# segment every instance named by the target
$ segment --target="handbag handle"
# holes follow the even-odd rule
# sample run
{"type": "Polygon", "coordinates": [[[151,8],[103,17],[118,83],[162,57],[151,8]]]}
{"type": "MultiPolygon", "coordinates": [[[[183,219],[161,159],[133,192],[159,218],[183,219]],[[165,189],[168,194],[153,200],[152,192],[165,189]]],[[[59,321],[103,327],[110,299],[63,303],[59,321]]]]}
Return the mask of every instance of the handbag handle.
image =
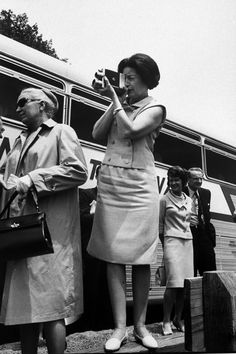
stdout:
{"type": "Polygon", "coordinates": [[[0,220],[6,211],[7,211],[11,204],[18,194],[18,193],[16,190],[12,195],[3,209],[0,214],[0,220]]]}
{"type": "MultiPolygon", "coordinates": [[[[18,193],[19,192],[15,191],[10,198],[7,203],[4,207],[0,214],[0,219],[1,219],[5,212],[9,209],[11,204],[18,194],[18,193]]],[[[33,190],[31,190],[31,192],[35,205],[36,209],[39,214],[40,211],[38,201],[37,195],[35,191],[33,190]]]]}

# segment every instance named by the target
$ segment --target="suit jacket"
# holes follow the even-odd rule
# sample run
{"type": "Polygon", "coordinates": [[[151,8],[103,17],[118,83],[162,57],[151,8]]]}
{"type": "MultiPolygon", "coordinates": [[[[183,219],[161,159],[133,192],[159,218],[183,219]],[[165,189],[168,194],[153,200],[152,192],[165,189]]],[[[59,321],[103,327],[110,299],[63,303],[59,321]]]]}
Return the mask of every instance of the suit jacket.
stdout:
{"type": "MultiPolygon", "coordinates": [[[[216,244],[216,238],[215,229],[213,225],[210,221],[211,219],[210,206],[211,198],[211,194],[210,190],[203,188],[199,188],[198,191],[200,202],[200,207],[201,213],[202,215],[198,215],[202,218],[203,214],[204,224],[204,230],[207,235],[211,240],[214,248],[216,244]]],[[[188,195],[189,195],[189,191],[188,187],[185,187],[183,191],[188,195]]]]}

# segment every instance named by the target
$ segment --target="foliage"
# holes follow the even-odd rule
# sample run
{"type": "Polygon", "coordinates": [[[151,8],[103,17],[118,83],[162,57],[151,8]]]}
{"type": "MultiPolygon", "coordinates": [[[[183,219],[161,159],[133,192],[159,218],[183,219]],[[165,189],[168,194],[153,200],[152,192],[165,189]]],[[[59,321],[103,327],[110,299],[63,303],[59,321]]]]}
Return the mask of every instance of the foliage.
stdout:
{"type": "MultiPolygon", "coordinates": [[[[60,58],[57,55],[55,50],[52,46],[52,40],[43,40],[42,35],[43,34],[39,34],[37,22],[31,26],[28,23],[28,17],[26,13],[15,15],[11,9],[7,10],[2,10],[0,14],[0,34],[4,35],[15,40],[24,44],[47,54],[58,59],[60,58]]],[[[61,60],[67,62],[68,59],[59,59],[61,60]]]]}

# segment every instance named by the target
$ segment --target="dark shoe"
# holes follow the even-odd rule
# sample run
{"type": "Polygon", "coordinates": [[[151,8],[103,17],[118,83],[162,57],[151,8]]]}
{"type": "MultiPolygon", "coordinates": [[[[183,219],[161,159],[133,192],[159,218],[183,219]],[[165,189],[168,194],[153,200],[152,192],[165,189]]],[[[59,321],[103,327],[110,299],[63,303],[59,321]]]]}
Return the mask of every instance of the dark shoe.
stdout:
{"type": "Polygon", "coordinates": [[[123,338],[120,340],[117,338],[111,336],[111,338],[107,340],[107,342],[105,344],[105,351],[109,352],[113,352],[119,350],[121,346],[127,342],[128,337],[128,333],[126,332],[123,338]]]}
{"type": "Polygon", "coordinates": [[[163,323],[162,326],[162,334],[165,336],[174,334],[173,333],[171,326],[171,323],[169,322],[165,322],[167,323],[163,323]]]}
{"type": "Polygon", "coordinates": [[[181,332],[185,332],[184,322],[181,320],[173,319],[173,324],[176,328],[177,330],[181,332]]]}
{"type": "Polygon", "coordinates": [[[134,331],[133,330],[133,334],[137,342],[141,344],[145,347],[149,349],[154,349],[158,348],[158,344],[156,340],[155,340],[151,334],[149,334],[143,337],[141,337],[134,331]]]}

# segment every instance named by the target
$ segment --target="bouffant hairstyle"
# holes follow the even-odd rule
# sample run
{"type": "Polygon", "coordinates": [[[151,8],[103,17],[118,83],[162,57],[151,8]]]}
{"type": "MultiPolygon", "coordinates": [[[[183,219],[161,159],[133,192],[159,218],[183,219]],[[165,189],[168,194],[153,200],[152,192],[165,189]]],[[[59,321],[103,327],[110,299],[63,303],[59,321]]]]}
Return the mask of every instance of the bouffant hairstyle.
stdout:
{"type": "Polygon", "coordinates": [[[168,187],[169,185],[169,179],[170,177],[175,178],[180,178],[182,182],[182,187],[185,187],[187,183],[188,174],[186,170],[183,168],[179,166],[173,166],[171,167],[170,167],[167,173],[168,180],[167,183],[168,187]]]}
{"type": "Polygon", "coordinates": [[[142,80],[147,86],[149,89],[153,89],[155,87],[159,84],[160,76],[160,74],[158,66],[154,60],[149,56],[145,54],[139,53],[137,53],[128,58],[123,59],[119,64],[118,67],[118,72],[122,73],[125,67],[130,67],[136,70],[136,71],[140,76],[142,80]]]}

